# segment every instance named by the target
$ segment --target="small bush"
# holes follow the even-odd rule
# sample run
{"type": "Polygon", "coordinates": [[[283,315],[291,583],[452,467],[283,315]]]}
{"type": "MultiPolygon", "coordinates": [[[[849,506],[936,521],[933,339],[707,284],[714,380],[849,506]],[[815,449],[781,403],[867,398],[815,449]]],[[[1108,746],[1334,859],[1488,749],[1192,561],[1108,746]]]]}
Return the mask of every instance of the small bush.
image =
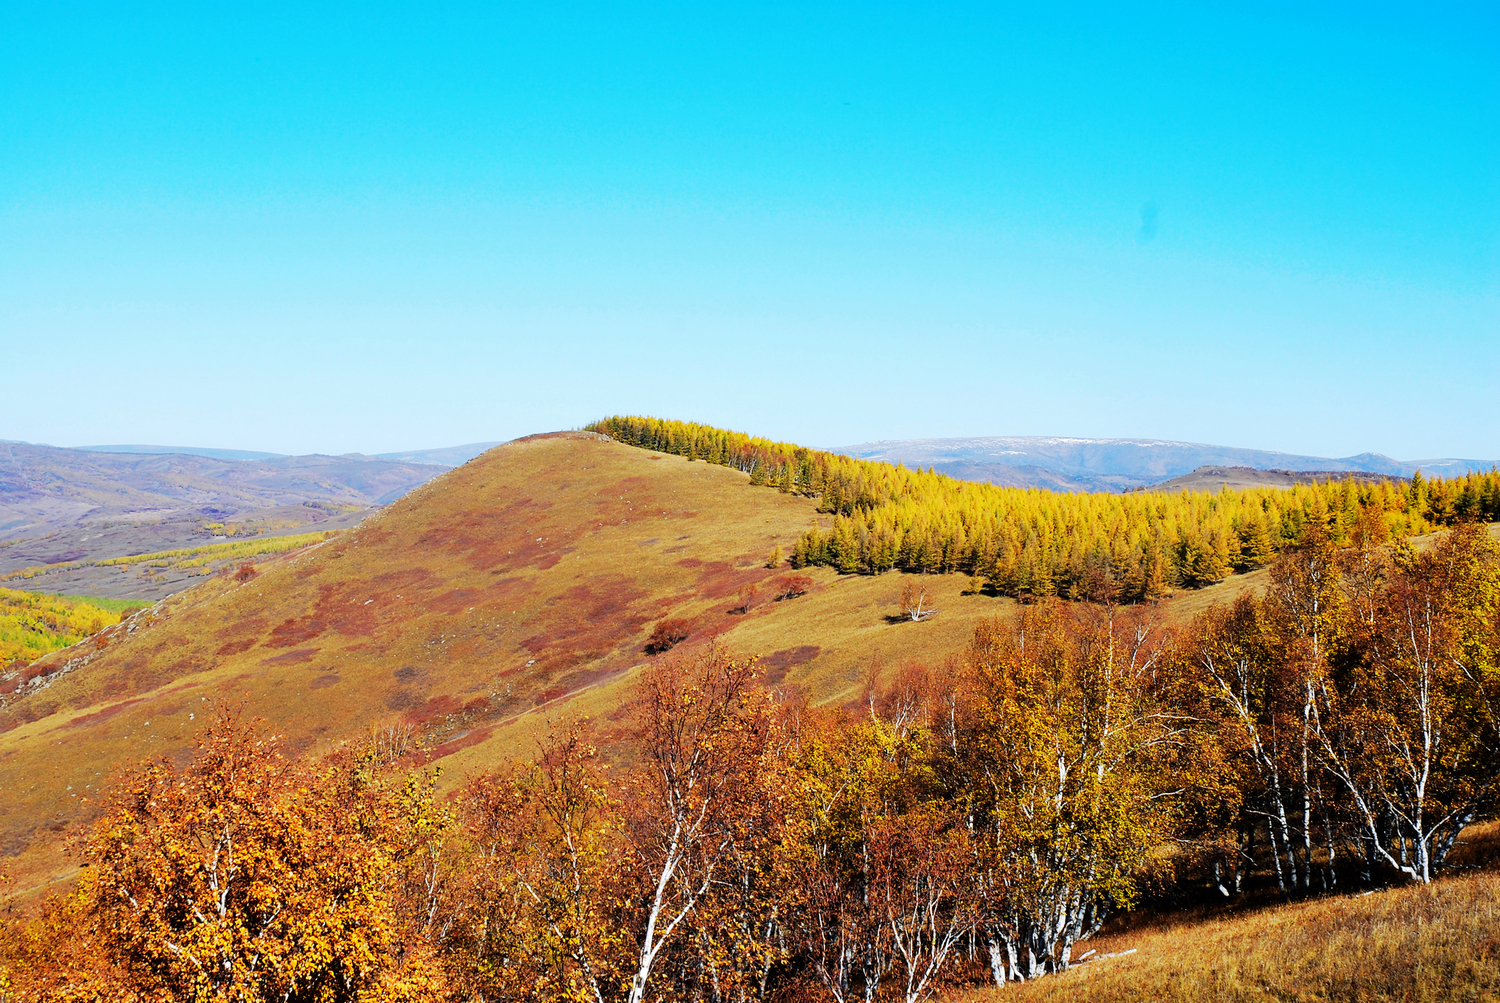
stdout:
{"type": "Polygon", "coordinates": [[[759,587],[753,583],[749,583],[740,587],[738,591],[736,605],[729,611],[733,613],[747,614],[754,604],[759,594],[759,587]]]}
{"type": "Polygon", "coordinates": [[[257,576],[258,572],[254,565],[248,562],[240,565],[233,577],[237,581],[241,583],[247,582],[257,576]]]}
{"type": "Polygon", "coordinates": [[[806,575],[783,575],[772,580],[771,585],[774,601],[781,601],[798,597],[806,593],[812,582],[811,577],[806,575]]]}
{"type": "Polygon", "coordinates": [[[664,619],[656,624],[644,647],[647,654],[659,654],[667,651],[688,637],[690,633],[687,621],[680,619],[664,619]]]}

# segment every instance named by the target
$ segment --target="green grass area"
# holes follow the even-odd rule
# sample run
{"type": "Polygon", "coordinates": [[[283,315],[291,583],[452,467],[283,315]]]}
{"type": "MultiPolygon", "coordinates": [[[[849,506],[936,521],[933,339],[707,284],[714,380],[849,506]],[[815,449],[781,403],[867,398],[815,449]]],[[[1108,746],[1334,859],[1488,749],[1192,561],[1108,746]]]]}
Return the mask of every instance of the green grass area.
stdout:
{"type": "Polygon", "coordinates": [[[53,598],[73,603],[84,604],[124,616],[153,604],[151,600],[129,599],[120,599],[79,595],[57,595],[53,598]]]}

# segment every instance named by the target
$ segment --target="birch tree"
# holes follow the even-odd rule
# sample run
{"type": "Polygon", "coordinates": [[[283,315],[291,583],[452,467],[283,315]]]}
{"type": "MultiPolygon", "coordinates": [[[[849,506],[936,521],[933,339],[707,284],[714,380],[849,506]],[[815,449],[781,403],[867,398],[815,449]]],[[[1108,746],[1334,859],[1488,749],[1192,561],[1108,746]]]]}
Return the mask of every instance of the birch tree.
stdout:
{"type": "Polygon", "coordinates": [[[1427,554],[1401,553],[1388,585],[1378,595],[1361,655],[1343,678],[1321,682],[1314,723],[1328,770],[1340,781],[1353,803],[1365,843],[1382,863],[1414,882],[1428,883],[1462,831],[1492,802],[1496,786],[1497,738],[1485,662],[1493,663],[1494,653],[1484,644],[1464,643],[1493,619],[1499,582],[1494,545],[1477,530],[1465,527],[1452,533],[1427,554]]]}
{"type": "Polygon", "coordinates": [[[628,923],[632,949],[623,970],[628,980],[626,1003],[639,1003],[647,997],[658,962],[690,926],[694,915],[731,868],[735,849],[744,832],[738,821],[754,814],[769,722],[764,695],[753,689],[754,660],[734,660],[725,650],[712,644],[689,655],[664,659],[646,670],[637,695],[641,718],[640,762],[626,793],[629,866],[640,890],[628,923]]]}
{"type": "Polygon", "coordinates": [[[1081,616],[1051,602],[1023,611],[1015,626],[981,625],[968,652],[974,698],[960,747],[965,798],[986,869],[984,930],[997,984],[1068,969],[1075,943],[1097,931],[1112,910],[1128,906],[1135,896],[1134,873],[1167,830],[1167,804],[1188,783],[1168,769],[1172,746],[1186,739],[1188,723],[1173,711],[1165,691],[1163,632],[1146,620],[1122,619],[1114,608],[1089,608],[1081,616]]]}

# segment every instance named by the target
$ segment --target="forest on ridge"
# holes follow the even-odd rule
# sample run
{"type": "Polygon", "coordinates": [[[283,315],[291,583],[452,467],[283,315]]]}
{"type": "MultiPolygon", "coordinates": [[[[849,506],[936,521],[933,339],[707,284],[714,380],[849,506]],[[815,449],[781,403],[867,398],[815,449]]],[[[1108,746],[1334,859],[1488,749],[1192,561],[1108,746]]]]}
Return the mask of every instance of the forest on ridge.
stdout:
{"type": "Polygon", "coordinates": [[[1500,470],[1446,479],[1360,484],[1350,478],[1294,487],[1169,494],[1060,493],[963,481],[940,474],[804,448],[699,424],[644,417],[616,416],[590,424],[587,429],[631,445],[740,469],[756,484],[817,498],[834,523],[828,530],[808,529],[789,556],[794,566],[825,565],[844,573],[876,574],[889,570],[968,574],[996,594],[1023,597],[1097,598],[1105,592],[1123,601],[1154,600],[1173,587],[1197,587],[1263,565],[1299,539],[1307,523],[1321,524],[1337,545],[1370,546],[1470,520],[1500,521],[1500,470]]]}

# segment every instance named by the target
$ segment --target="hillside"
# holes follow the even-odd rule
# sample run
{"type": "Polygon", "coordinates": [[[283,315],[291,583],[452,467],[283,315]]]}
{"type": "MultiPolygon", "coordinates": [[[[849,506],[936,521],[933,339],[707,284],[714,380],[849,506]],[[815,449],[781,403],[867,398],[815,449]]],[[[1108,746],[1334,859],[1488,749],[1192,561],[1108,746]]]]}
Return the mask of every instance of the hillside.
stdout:
{"type": "Polygon", "coordinates": [[[1359,472],[1407,477],[1420,468],[1426,476],[1450,477],[1489,469],[1494,462],[1451,458],[1402,461],[1371,452],[1343,458],[1316,457],[1271,451],[1151,439],[1103,439],[1066,437],[1010,436],[879,441],[838,448],[836,452],[851,456],[932,469],[955,477],[1009,486],[1074,491],[1116,491],[1148,486],[1186,475],[1203,466],[1237,467],[1281,471],[1359,472]]]}
{"type": "Polygon", "coordinates": [[[1260,907],[1189,910],[1181,913],[1125,915],[1089,943],[1091,957],[1068,972],[1001,989],[987,988],[958,994],[961,1003],[1147,1003],[1197,1003],[1212,1000],[1260,1001],[1323,1000],[1340,1003],[1375,1000],[1490,1000],[1500,991],[1500,876],[1494,869],[1494,822],[1467,832],[1468,841],[1488,844],[1481,863],[1490,869],[1462,870],[1431,885],[1397,887],[1260,907]]]}
{"type": "MultiPolygon", "coordinates": [[[[800,684],[817,701],[857,699],[873,664],[938,658],[966,643],[975,623],[1013,608],[1009,599],[964,594],[961,576],[926,576],[940,615],[922,623],[890,623],[903,576],[839,576],[827,568],[806,569],[811,588],[802,597],[770,602],[768,580],[787,573],[762,566],[773,545],[786,550],[818,517],[813,499],[748,487],[745,473],[626,446],[589,433],[559,433],[508,443],[414,491],[340,538],[268,561],[249,582],[212,578],[45,662],[49,684],[0,711],[0,839],[10,872],[31,879],[65,870],[58,837],[88,810],[85,800],[109,780],[111,766],[185,751],[209,706],[239,701],[284,733],[293,749],[321,749],[384,724],[412,723],[455,781],[524,749],[547,721],[589,714],[607,731],[653,623],[668,616],[689,620],[695,641],[718,635],[738,651],[760,654],[767,682],[800,684]],[[748,614],[731,613],[740,586],[759,583],[764,590],[748,614]]],[[[1256,583],[1258,575],[1244,575],[1164,604],[1180,618],[1256,583]]]]}

